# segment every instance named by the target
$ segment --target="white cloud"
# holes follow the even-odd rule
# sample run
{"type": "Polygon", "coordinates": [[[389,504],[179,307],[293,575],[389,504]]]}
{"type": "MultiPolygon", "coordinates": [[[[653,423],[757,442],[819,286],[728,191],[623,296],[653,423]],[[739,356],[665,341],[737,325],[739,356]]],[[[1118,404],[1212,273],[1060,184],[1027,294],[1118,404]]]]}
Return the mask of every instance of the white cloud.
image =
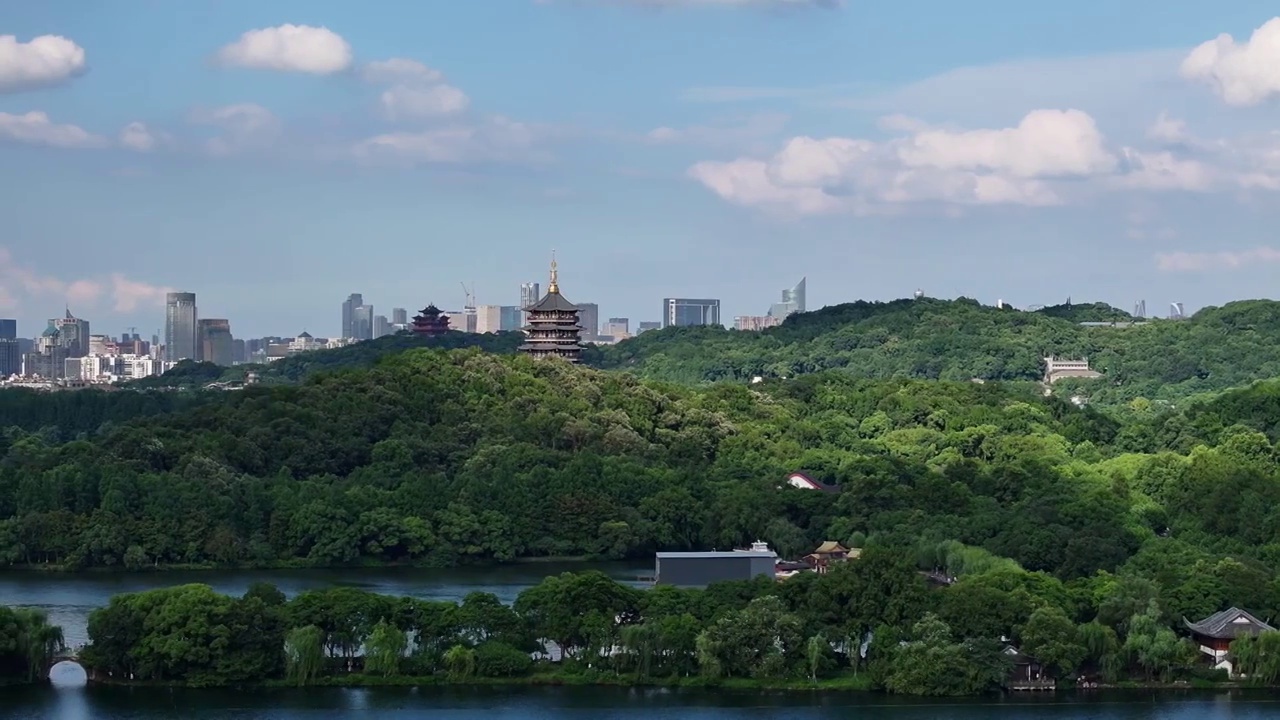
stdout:
{"type": "Polygon", "coordinates": [[[352,150],[353,156],[361,162],[405,165],[434,164],[454,164],[472,162],[507,162],[533,159],[538,156],[532,150],[534,134],[532,129],[523,124],[497,117],[479,125],[452,125],[419,132],[400,132],[378,135],[359,142],[352,150]]]}
{"type": "Polygon", "coordinates": [[[226,66],[326,75],[343,71],[351,66],[353,58],[351,46],[344,38],[324,27],[285,24],[277,27],[251,30],[244,33],[237,41],[223,47],[217,53],[216,60],[226,66]]]}
{"type": "Polygon", "coordinates": [[[1280,94],[1280,17],[1276,17],[1256,29],[1248,41],[1238,44],[1230,34],[1223,34],[1198,46],[1186,57],[1181,66],[1182,77],[1209,84],[1228,105],[1243,106],[1256,105],[1276,94],[1280,94]]]}
{"type": "Polygon", "coordinates": [[[72,41],[62,36],[48,35],[39,36],[26,43],[20,43],[14,35],[0,35],[0,93],[17,91],[57,85],[84,73],[87,68],[85,50],[72,41]]]}
{"type": "Polygon", "coordinates": [[[380,97],[381,106],[387,117],[393,121],[397,121],[432,118],[460,113],[469,107],[470,101],[467,95],[453,86],[442,84],[419,87],[404,85],[397,85],[383,92],[380,97]]]}
{"type": "Polygon", "coordinates": [[[46,304],[56,299],[73,305],[94,303],[106,294],[116,312],[129,312],[140,306],[160,306],[171,289],[131,279],[117,272],[105,277],[67,279],[45,274],[18,263],[7,248],[0,246],[0,307],[18,308],[28,301],[46,304]]]}
{"type": "Polygon", "coordinates": [[[1162,113],[1146,135],[1161,147],[1150,149],[1125,146],[1111,149],[1091,116],[1078,110],[1037,110],[1027,114],[1016,126],[1002,129],[957,130],[932,127],[911,118],[895,116],[881,122],[881,129],[897,133],[886,141],[846,138],[794,137],[770,157],[701,162],[690,169],[689,175],[728,202],[807,214],[834,212],[869,212],[912,203],[1052,205],[1106,191],[1193,192],[1236,191],[1280,191],[1280,131],[1215,140],[1198,139],[1183,121],[1162,113]]]}
{"type": "Polygon", "coordinates": [[[1166,112],[1161,112],[1157,119],[1147,131],[1147,137],[1156,142],[1168,145],[1184,145],[1191,139],[1185,121],[1169,117],[1166,112]]]}
{"type": "Polygon", "coordinates": [[[1198,192],[1208,191],[1223,179],[1217,169],[1199,160],[1181,158],[1168,151],[1146,152],[1127,147],[1121,152],[1127,171],[1114,178],[1114,185],[1123,188],[1157,190],[1178,190],[1198,192]]]}
{"type": "Polygon", "coordinates": [[[32,111],[19,115],[0,112],[0,139],[5,139],[26,144],[63,148],[93,148],[104,147],[107,143],[104,138],[90,133],[75,125],[54,123],[45,112],[32,111]]]}
{"type": "Polygon", "coordinates": [[[470,107],[470,99],[463,91],[445,83],[444,74],[417,61],[403,58],[394,58],[368,63],[361,69],[361,75],[367,83],[391,86],[382,92],[379,99],[382,113],[393,122],[427,120],[462,113],[470,107]]]}
{"type": "Polygon", "coordinates": [[[1116,164],[1116,158],[1105,149],[1102,136],[1092,117],[1078,110],[1035,110],[1025,116],[1017,127],[994,130],[989,129],[958,132],[943,130],[921,130],[899,147],[898,154],[903,163],[910,167],[930,167],[942,170],[981,172],[1025,178],[1068,176],[1086,176],[1110,171],[1116,164]]]}
{"type": "Polygon", "coordinates": [[[675,128],[665,126],[656,128],[645,134],[644,140],[652,144],[663,145],[686,145],[736,147],[753,144],[763,139],[775,136],[783,130],[789,119],[787,115],[779,113],[755,115],[736,122],[721,122],[675,128]]]}
{"type": "Polygon", "coordinates": [[[1241,251],[1194,252],[1179,251],[1156,254],[1156,265],[1159,270],[1169,272],[1201,272],[1215,270],[1226,270],[1258,265],[1280,263],[1280,250],[1263,246],[1241,251]]]}
{"type": "Polygon", "coordinates": [[[442,72],[429,67],[418,61],[402,58],[393,58],[386,60],[366,63],[361,70],[361,76],[367,82],[378,84],[415,83],[428,84],[443,82],[444,76],[442,72]]]}
{"type": "Polygon", "coordinates": [[[1088,177],[1112,172],[1118,161],[1107,149],[1091,117],[1078,111],[1038,110],[1028,114],[1016,127],[997,130],[959,131],[923,128],[918,123],[895,119],[892,126],[917,129],[910,134],[883,142],[848,138],[793,137],[781,150],[766,160],[743,158],[729,162],[701,162],[690,168],[689,175],[725,200],[742,205],[757,205],[807,214],[847,211],[868,212],[887,206],[915,203],[1050,205],[1062,201],[1048,181],[1063,177],[1088,177]]]}
{"type": "Polygon", "coordinates": [[[121,147],[138,152],[146,153],[154,150],[163,145],[171,144],[172,140],[167,134],[153,130],[141,122],[132,122],[125,126],[120,132],[117,138],[117,142],[121,147]]]}
{"type": "Polygon", "coordinates": [[[223,156],[243,151],[266,147],[279,136],[281,128],[278,118],[264,107],[251,103],[243,103],[209,109],[200,109],[191,114],[190,121],[194,124],[208,126],[221,130],[221,134],[207,141],[206,148],[212,155],[223,156]]]}

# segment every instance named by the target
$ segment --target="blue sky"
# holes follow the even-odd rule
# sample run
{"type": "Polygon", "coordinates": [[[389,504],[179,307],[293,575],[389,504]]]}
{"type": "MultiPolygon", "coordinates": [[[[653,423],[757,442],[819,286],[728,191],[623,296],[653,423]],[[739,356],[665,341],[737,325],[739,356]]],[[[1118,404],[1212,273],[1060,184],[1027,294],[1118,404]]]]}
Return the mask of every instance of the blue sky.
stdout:
{"type": "Polygon", "coordinates": [[[1126,308],[1143,298],[1153,311],[1177,299],[1190,308],[1276,294],[1280,242],[1274,239],[1280,196],[1280,21],[1273,3],[1134,0],[1061,4],[984,0],[968,3],[772,0],[510,0],[355,3],[320,0],[55,1],[11,4],[0,23],[0,316],[18,317],[22,335],[36,334],[67,302],[99,332],[159,329],[165,288],[196,292],[202,317],[229,317],[237,335],[337,333],[341,300],[358,291],[383,314],[393,307],[462,306],[465,282],[483,304],[516,304],[520,281],[544,281],[550,251],[557,249],[564,293],[573,301],[599,303],[602,315],[657,320],[662,296],[721,297],[724,316],[763,314],[784,288],[807,275],[810,305],[907,296],[919,286],[931,295],[1030,304],[1101,299],[1126,308]]]}

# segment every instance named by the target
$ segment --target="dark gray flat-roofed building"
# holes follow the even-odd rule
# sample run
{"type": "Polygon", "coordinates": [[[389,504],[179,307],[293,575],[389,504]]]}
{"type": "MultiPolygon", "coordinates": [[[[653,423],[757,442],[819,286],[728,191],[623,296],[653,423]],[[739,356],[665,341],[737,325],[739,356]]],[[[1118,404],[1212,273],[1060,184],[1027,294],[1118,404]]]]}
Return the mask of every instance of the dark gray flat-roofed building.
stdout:
{"type": "Polygon", "coordinates": [[[691,552],[660,552],[656,554],[655,583],[683,587],[702,587],[715,582],[734,580],[748,580],[761,575],[773,578],[775,573],[776,554],[770,550],[691,552]]]}

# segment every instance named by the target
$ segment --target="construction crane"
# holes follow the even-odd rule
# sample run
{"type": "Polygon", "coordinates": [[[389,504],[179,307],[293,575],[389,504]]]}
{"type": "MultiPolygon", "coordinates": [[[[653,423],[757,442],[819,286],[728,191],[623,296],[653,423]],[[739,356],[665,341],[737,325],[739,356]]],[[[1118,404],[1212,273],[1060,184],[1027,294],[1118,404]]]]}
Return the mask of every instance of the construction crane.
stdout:
{"type": "Polygon", "coordinates": [[[465,332],[477,332],[478,319],[475,301],[474,289],[475,285],[473,281],[470,289],[465,283],[460,283],[464,291],[466,299],[466,303],[463,309],[463,319],[465,326],[459,329],[465,332]]]}

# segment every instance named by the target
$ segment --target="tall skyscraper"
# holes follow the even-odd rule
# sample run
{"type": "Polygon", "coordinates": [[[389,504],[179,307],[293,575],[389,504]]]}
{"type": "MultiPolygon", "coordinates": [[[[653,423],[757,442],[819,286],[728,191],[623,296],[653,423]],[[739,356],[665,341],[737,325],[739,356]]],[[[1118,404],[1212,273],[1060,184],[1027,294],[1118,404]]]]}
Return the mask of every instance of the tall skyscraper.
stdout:
{"type": "Polygon", "coordinates": [[[175,362],[185,359],[194,359],[198,358],[197,345],[197,316],[196,297],[194,293],[176,292],[166,294],[166,314],[164,359],[169,362],[175,362]]]}
{"type": "Polygon", "coordinates": [[[629,319],[624,317],[612,317],[607,320],[603,327],[602,332],[603,335],[614,339],[624,339],[630,336],[630,328],[629,319]]]}
{"type": "Polygon", "coordinates": [[[198,353],[195,359],[216,364],[220,366],[231,366],[234,362],[234,339],[232,335],[229,320],[225,319],[202,318],[197,320],[197,347],[198,353]]]}
{"type": "Polygon", "coordinates": [[[639,334],[647,331],[660,329],[662,327],[662,323],[658,321],[640,321],[635,334],[639,334]]]}
{"type": "Polygon", "coordinates": [[[374,307],[371,305],[363,305],[363,304],[352,309],[351,335],[347,336],[358,340],[368,340],[373,338],[374,322],[374,307]]]}
{"type": "Polygon", "coordinates": [[[780,321],[792,314],[806,312],[806,278],[802,278],[793,288],[782,290],[782,302],[771,305],[768,315],[780,321]]]}
{"type": "Polygon", "coordinates": [[[404,325],[408,323],[407,309],[403,308],[393,308],[392,313],[391,321],[393,325],[404,325]]]}
{"type": "Polygon", "coordinates": [[[523,317],[522,308],[518,306],[500,306],[500,320],[499,329],[502,331],[520,331],[523,325],[523,317]]]}
{"type": "Polygon", "coordinates": [[[598,338],[600,332],[599,311],[598,303],[580,303],[576,305],[580,311],[579,322],[582,328],[582,339],[588,341],[598,338]]]}
{"type": "Polygon", "coordinates": [[[59,342],[66,352],[66,356],[70,358],[77,358],[85,356],[89,352],[90,334],[90,323],[86,320],[76,318],[67,308],[64,317],[51,319],[49,323],[58,330],[58,338],[59,342]]]}
{"type": "Polygon", "coordinates": [[[497,305],[480,305],[475,308],[476,325],[475,332],[480,333],[494,333],[501,330],[502,311],[502,307],[497,305]]]}
{"type": "Polygon", "coordinates": [[[678,326],[721,325],[720,316],[720,300],[714,299],[664,298],[662,327],[678,326]]]}
{"type": "Polygon", "coordinates": [[[0,319],[0,340],[17,340],[17,321],[14,319],[0,319]]]}
{"type": "Polygon", "coordinates": [[[364,305],[362,294],[358,293],[352,293],[342,305],[342,338],[355,338],[353,321],[355,309],[364,305]]]}
{"type": "Polygon", "coordinates": [[[382,315],[375,315],[373,319],[373,337],[377,338],[392,334],[392,327],[386,316],[382,315]]]}
{"type": "Polygon", "coordinates": [[[527,282],[520,285],[520,306],[522,313],[522,326],[528,325],[528,313],[524,311],[528,308],[538,303],[541,299],[540,284],[536,282],[527,282]]]}
{"type": "Polygon", "coordinates": [[[20,374],[22,370],[22,353],[20,345],[16,338],[10,338],[0,337],[0,379],[7,378],[12,375],[20,374]]]}

